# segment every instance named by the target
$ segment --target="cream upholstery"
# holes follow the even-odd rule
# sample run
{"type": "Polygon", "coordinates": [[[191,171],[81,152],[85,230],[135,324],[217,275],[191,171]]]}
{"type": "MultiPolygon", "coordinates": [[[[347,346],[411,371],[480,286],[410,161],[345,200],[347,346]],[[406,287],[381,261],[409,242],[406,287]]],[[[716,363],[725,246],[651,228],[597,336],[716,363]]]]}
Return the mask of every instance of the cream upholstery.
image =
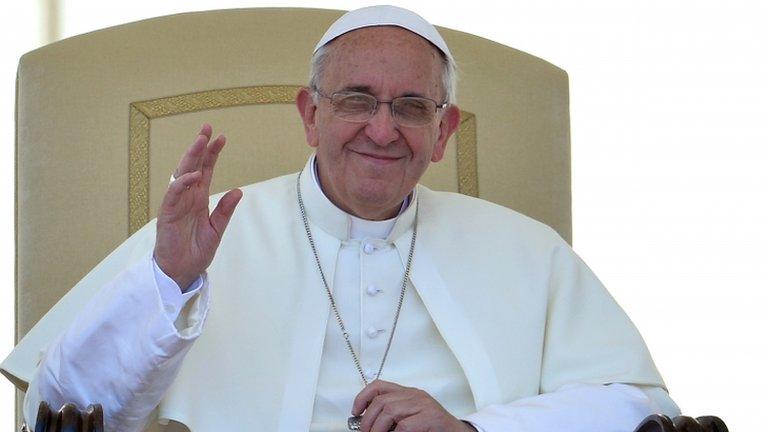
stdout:
{"type": "MultiPolygon", "coordinates": [[[[228,135],[228,146],[219,161],[213,192],[299,170],[309,153],[292,99],[297,87],[306,83],[312,47],[340,11],[301,9],[243,9],[172,15],[114,27],[60,41],[26,54],[19,63],[17,89],[17,319],[16,338],[20,338],[72,285],[139,226],[153,216],[173,168],[204,120],[228,135]]],[[[435,189],[460,191],[505,205],[549,224],[570,241],[570,171],[567,73],[540,59],[482,38],[447,29],[441,30],[460,66],[458,100],[463,112],[462,127],[445,160],[429,169],[423,183],[435,189]]]]}

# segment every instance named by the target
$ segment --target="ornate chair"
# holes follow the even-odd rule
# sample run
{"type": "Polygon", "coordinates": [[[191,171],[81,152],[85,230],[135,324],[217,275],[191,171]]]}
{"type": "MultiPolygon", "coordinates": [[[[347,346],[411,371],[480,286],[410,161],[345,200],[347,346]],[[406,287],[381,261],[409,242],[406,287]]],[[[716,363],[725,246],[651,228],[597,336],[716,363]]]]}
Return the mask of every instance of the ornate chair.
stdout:
{"type": "MultiPolygon", "coordinates": [[[[57,322],[68,323],[77,307],[64,294],[117,245],[152,218],[177,160],[203,121],[211,122],[215,133],[225,131],[229,142],[218,164],[213,193],[299,170],[309,153],[293,102],[297,89],[308,82],[308,63],[313,45],[341,11],[302,9],[240,9],[180,14],[126,24],[66,39],[25,54],[20,61],[17,80],[16,169],[16,296],[18,356],[5,360],[0,369],[23,392],[40,353],[31,347],[43,346],[62,329],[35,323],[58,301],[57,322]]],[[[461,127],[443,162],[430,169],[423,182],[430,187],[478,196],[518,210],[553,227],[567,240],[571,239],[570,149],[567,75],[564,71],[536,57],[472,35],[448,29],[441,29],[460,66],[459,99],[462,110],[461,127]]],[[[186,430],[173,422],[164,431],[186,430]]]]}

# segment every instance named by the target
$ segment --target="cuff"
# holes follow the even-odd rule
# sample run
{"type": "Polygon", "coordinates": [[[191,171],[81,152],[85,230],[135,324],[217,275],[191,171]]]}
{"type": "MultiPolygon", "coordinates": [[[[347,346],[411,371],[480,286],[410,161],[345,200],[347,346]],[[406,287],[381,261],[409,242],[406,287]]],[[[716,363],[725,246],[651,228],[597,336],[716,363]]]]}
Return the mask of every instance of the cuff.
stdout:
{"type": "Polygon", "coordinates": [[[517,430],[531,432],[549,432],[563,430],[574,432],[591,432],[597,430],[632,430],[648,415],[654,413],[654,405],[642,391],[631,385],[615,383],[607,385],[587,384],[568,384],[553,392],[523,398],[507,404],[491,405],[460,419],[473,425],[480,431],[488,432],[517,430]]]}
{"type": "Polygon", "coordinates": [[[471,426],[478,432],[487,432],[482,427],[477,424],[472,422],[468,420],[462,419],[460,418],[461,421],[471,426]]]}
{"type": "Polygon", "coordinates": [[[195,296],[200,290],[204,283],[202,275],[200,276],[183,292],[175,281],[168,276],[160,269],[152,254],[151,259],[154,272],[154,277],[163,306],[165,312],[171,322],[176,321],[180,312],[189,300],[195,296]]]}

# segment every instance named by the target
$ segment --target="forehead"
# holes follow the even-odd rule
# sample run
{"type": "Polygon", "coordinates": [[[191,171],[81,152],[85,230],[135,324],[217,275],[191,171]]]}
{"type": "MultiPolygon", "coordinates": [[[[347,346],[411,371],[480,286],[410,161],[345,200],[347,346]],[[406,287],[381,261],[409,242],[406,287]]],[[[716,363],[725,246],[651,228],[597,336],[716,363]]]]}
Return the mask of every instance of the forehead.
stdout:
{"type": "Polygon", "coordinates": [[[390,26],[378,26],[365,28],[353,31],[339,37],[330,44],[324,81],[336,91],[345,87],[370,88],[372,93],[380,92],[385,93],[396,92],[389,97],[410,93],[435,96],[434,92],[440,90],[442,85],[442,55],[432,44],[420,36],[402,28],[390,26]]]}

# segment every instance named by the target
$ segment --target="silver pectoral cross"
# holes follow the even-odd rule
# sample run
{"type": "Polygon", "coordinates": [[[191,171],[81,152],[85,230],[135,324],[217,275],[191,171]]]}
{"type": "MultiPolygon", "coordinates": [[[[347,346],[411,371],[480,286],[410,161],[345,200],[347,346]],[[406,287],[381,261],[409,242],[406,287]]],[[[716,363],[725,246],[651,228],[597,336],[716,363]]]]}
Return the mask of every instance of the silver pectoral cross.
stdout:
{"type": "MultiPolygon", "coordinates": [[[[353,431],[357,431],[361,430],[360,427],[361,419],[362,421],[362,416],[353,416],[348,418],[348,430],[353,431]]],[[[390,429],[390,431],[394,431],[396,425],[393,425],[390,429]]]]}
{"type": "Polygon", "coordinates": [[[360,429],[360,425],[362,417],[360,416],[352,416],[348,418],[348,430],[353,431],[359,431],[360,429]]]}

